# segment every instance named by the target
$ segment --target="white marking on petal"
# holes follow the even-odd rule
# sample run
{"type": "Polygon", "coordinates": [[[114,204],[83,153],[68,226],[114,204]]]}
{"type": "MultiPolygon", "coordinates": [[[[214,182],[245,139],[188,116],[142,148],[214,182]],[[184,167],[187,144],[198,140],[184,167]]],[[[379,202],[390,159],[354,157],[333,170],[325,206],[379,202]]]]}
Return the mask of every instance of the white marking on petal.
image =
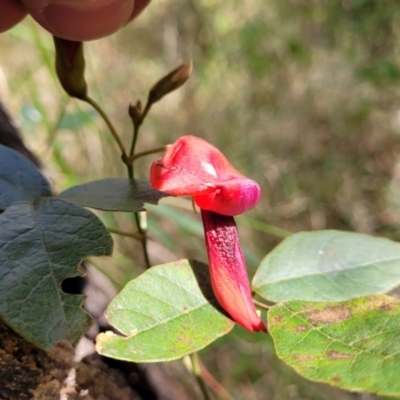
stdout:
{"type": "Polygon", "coordinates": [[[205,172],[206,171],[209,174],[213,176],[215,178],[217,178],[217,173],[214,167],[209,163],[205,161],[201,161],[201,166],[205,172]]]}

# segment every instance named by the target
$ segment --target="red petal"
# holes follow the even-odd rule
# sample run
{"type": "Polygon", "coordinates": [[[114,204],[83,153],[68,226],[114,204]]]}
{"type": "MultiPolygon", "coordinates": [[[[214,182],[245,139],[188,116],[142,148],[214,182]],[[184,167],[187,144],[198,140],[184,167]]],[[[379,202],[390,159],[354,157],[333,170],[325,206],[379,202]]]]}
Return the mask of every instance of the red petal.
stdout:
{"type": "Polygon", "coordinates": [[[244,259],[240,246],[237,230],[233,217],[225,216],[212,212],[201,210],[205,233],[212,286],[217,299],[220,304],[233,320],[249,331],[267,331],[265,325],[258,315],[251,296],[250,286],[244,259]]]}
{"type": "Polygon", "coordinates": [[[188,135],[182,137],[169,147],[163,157],[156,161],[151,167],[150,182],[152,187],[170,194],[178,196],[193,196],[197,205],[201,208],[225,215],[238,215],[255,206],[260,199],[261,192],[257,183],[245,177],[234,168],[217,148],[200,138],[188,135]]]}
{"type": "Polygon", "coordinates": [[[215,147],[201,138],[189,135],[187,135],[180,138],[168,148],[164,155],[158,162],[167,168],[176,167],[176,173],[194,175],[203,181],[222,181],[238,177],[245,177],[232,166],[221,152],[215,147]]]}
{"type": "Polygon", "coordinates": [[[201,195],[194,196],[195,203],[201,208],[204,209],[228,216],[233,216],[241,214],[255,206],[259,202],[261,195],[261,190],[258,184],[253,180],[245,178],[238,178],[220,183],[216,187],[216,191],[211,194],[201,195]]]}
{"type": "Polygon", "coordinates": [[[164,158],[158,160],[152,164],[150,172],[150,185],[154,188],[175,196],[191,196],[195,194],[205,194],[215,192],[215,185],[210,181],[204,181],[201,176],[194,174],[189,171],[182,171],[179,165],[164,164],[164,158]]]}

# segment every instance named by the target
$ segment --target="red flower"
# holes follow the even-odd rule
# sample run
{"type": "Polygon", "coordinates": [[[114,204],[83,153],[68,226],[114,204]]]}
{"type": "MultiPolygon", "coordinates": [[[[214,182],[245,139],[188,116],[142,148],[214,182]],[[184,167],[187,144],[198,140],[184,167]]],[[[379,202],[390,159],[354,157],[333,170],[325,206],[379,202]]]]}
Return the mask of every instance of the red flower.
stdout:
{"type": "Polygon", "coordinates": [[[150,181],[151,186],[172,195],[181,196],[193,196],[195,203],[200,207],[205,233],[211,280],[214,293],[220,304],[230,316],[234,320],[249,331],[266,331],[266,327],[258,315],[252,300],[245,262],[241,249],[236,226],[233,216],[241,213],[255,206],[260,198],[260,189],[257,183],[245,177],[234,168],[220,151],[206,141],[193,136],[184,136],[170,146],[162,158],[153,163],[151,168],[150,181]]]}

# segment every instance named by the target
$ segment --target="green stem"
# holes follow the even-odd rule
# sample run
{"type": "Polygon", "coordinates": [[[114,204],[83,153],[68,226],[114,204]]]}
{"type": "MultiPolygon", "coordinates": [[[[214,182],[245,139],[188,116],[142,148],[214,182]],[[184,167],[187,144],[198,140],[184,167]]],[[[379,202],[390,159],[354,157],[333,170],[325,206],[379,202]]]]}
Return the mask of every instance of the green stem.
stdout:
{"type": "Polygon", "coordinates": [[[146,269],[150,269],[151,265],[148,252],[147,249],[147,241],[146,230],[142,228],[140,220],[140,214],[137,212],[134,213],[137,228],[139,233],[142,237],[141,241],[143,254],[146,267],[146,269]]]}
{"type": "Polygon", "coordinates": [[[113,228],[107,227],[105,228],[111,233],[117,234],[123,236],[130,237],[140,241],[143,239],[140,233],[130,233],[121,231],[113,228]]]}
{"type": "Polygon", "coordinates": [[[168,146],[160,146],[162,147],[155,148],[150,150],[137,153],[133,155],[129,158],[130,163],[132,164],[138,159],[144,156],[164,152],[166,151],[168,146]]]}
{"type": "Polygon", "coordinates": [[[139,123],[134,123],[134,125],[133,136],[130,150],[129,155],[129,157],[132,157],[136,146],[139,130],[140,126],[139,123]]]}
{"type": "MultiPolygon", "coordinates": [[[[105,122],[118,145],[120,149],[122,156],[122,160],[126,165],[128,170],[128,174],[130,179],[134,179],[134,173],[133,166],[129,164],[129,159],[122,141],[117,132],[111,121],[98,103],[92,99],[88,95],[84,100],[94,108],[98,112],[105,122]]],[[[146,268],[150,268],[151,264],[150,263],[149,256],[147,250],[147,246],[146,231],[141,227],[140,220],[140,215],[135,211],[135,220],[138,231],[141,238],[142,247],[146,266],[146,268]]],[[[146,108],[140,120],[140,124],[136,125],[135,126],[135,131],[133,140],[131,148],[131,152],[133,152],[136,144],[139,128],[139,127],[142,122],[146,111],[146,115],[151,106],[147,105],[146,104],[146,108]]]]}
{"type": "Polygon", "coordinates": [[[192,365],[193,373],[203,394],[205,400],[211,400],[211,396],[205,383],[202,376],[201,370],[201,366],[199,361],[199,357],[197,353],[193,353],[189,355],[192,365]]]}
{"type": "Polygon", "coordinates": [[[253,299],[254,304],[258,306],[260,308],[267,310],[267,311],[270,310],[271,306],[267,305],[263,303],[253,299]]]}
{"type": "MultiPolygon", "coordinates": [[[[132,119],[134,129],[133,130],[133,136],[129,154],[129,157],[126,161],[128,171],[128,175],[130,179],[134,179],[135,175],[134,167],[131,159],[136,158],[133,156],[138,138],[140,127],[142,124],[151,107],[151,103],[148,101],[142,114],[139,120],[135,122],[132,119]]],[[[143,236],[142,240],[141,240],[145,263],[147,270],[151,267],[149,256],[147,249],[147,245],[146,230],[142,228],[140,221],[140,216],[138,212],[134,212],[135,219],[138,231],[143,236]]]]}
{"type": "Polygon", "coordinates": [[[134,128],[133,137],[129,154],[129,157],[132,157],[134,153],[136,145],[140,127],[141,126],[151,107],[152,102],[151,104],[148,100],[145,107],[138,121],[133,123],[134,124],[134,128]]]}
{"type": "Polygon", "coordinates": [[[103,119],[107,125],[116,142],[120,149],[122,157],[123,162],[129,167],[128,162],[128,157],[126,153],[126,151],[121,139],[111,121],[98,103],[94,100],[88,96],[83,100],[85,101],[93,107],[100,115],[103,119]]]}
{"type": "MultiPolygon", "coordinates": [[[[129,158],[132,158],[136,145],[140,127],[139,123],[134,123],[133,136],[130,150],[129,154],[129,158]]],[[[128,166],[128,174],[130,179],[134,179],[134,167],[132,163],[129,165],[128,166]]]]}

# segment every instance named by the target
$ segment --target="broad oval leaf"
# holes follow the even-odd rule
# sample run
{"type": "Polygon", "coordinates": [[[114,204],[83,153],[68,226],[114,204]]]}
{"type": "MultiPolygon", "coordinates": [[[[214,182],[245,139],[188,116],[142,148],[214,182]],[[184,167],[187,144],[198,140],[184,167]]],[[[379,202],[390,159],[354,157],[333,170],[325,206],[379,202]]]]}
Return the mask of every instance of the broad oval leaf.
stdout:
{"type": "Polygon", "coordinates": [[[384,293],[389,291],[400,284],[400,244],[386,239],[361,234],[331,230],[326,231],[302,232],[291,236],[285,240],[264,258],[254,277],[252,284],[252,289],[262,297],[274,302],[287,301],[293,299],[315,301],[339,301],[367,295],[384,293]]]}
{"type": "Polygon", "coordinates": [[[182,260],[159,266],[153,267],[136,279],[127,284],[120,294],[111,302],[107,309],[106,314],[108,322],[127,337],[122,337],[110,332],[103,333],[97,336],[96,349],[100,354],[113,358],[137,362],[150,362],[174,360],[203,348],[213,341],[229,332],[234,325],[233,321],[222,313],[212,291],[207,265],[196,261],[182,260]]]}
{"type": "Polygon", "coordinates": [[[385,396],[400,396],[400,381],[398,377],[398,367],[400,363],[400,302],[388,296],[378,295],[341,302],[327,302],[319,303],[293,301],[273,306],[268,313],[268,327],[275,344],[277,355],[304,377],[314,381],[322,382],[351,391],[363,391],[385,396]]]}
{"type": "Polygon", "coordinates": [[[29,201],[41,196],[51,196],[51,190],[48,182],[31,161],[16,151],[0,144],[0,210],[4,210],[12,204],[19,201],[29,201]]]}
{"type": "Polygon", "coordinates": [[[127,178],[107,178],[75,186],[62,192],[59,197],[83,206],[106,211],[139,211],[143,210],[143,203],[147,203],[156,204],[163,197],[169,196],[167,194],[151,188],[147,180],[131,180],[127,178]]]}
{"type": "Polygon", "coordinates": [[[93,213],[74,204],[55,198],[42,198],[31,203],[25,202],[17,203],[9,207],[0,217],[0,315],[8,325],[39,348],[47,349],[53,347],[58,340],[67,339],[76,344],[80,337],[91,325],[91,318],[80,308],[85,296],[66,294],[61,289],[61,284],[64,279],[80,275],[77,268],[81,260],[89,256],[111,255],[113,245],[111,237],[101,222],[93,213]]]}

